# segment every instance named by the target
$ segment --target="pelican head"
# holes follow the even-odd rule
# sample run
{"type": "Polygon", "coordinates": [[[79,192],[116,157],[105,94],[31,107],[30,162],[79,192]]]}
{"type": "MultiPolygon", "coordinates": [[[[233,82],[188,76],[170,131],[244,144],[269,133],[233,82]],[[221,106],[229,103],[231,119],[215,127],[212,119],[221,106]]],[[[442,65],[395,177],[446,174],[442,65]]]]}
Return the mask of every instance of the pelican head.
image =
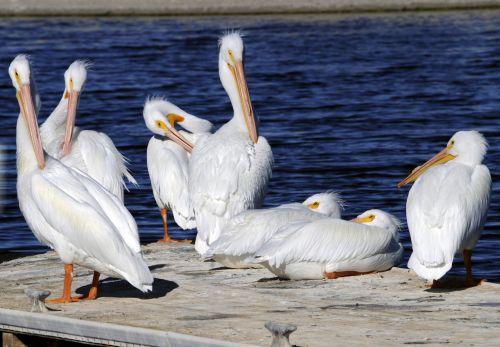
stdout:
{"type": "Polygon", "coordinates": [[[44,169],[45,165],[45,161],[37,120],[35,108],[33,101],[33,96],[31,87],[32,83],[32,79],[29,61],[25,55],[18,55],[11,63],[9,67],[9,74],[16,91],[16,95],[20,108],[21,113],[27,126],[33,149],[40,169],[44,169]]]}
{"type": "Polygon", "coordinates": [[[186,138],[175,129],[175,124],[185,122],[187,114],[179,108],[167,101],[162,99],[148,99],[144,106],[143,115],[146,125],[150,131],[158,135],[167,137],[182,147],[191,154],[193,146],[186,138]]]}
{"type": "Polygon", "coordinates": [[[31,74],[30,65],[28,59],[26,55],[17,55],[11,63],[9,67],[9,74],[11,78],[13,85],[16,89],[17,92],[20,92],[23,85],[31,85],[31,74]]]}
{"type": "Polygon", "coordinates": [[[233,32],[225,35],[220,40],[219,67],[219,71],[221,82],[229,96],[235,113],[235,117],[243,117],[246,128],[253,143],[257,143],[258,139],[258,131],[249,93],[244,68],[244,47],[241,35],[237,32],[233,32]]]}
{"type": "Polygon", "coordinates": [[[333,218],[341,218],[341,214],[343,209],[343,202],[340,198],[337,193],[331,192],[325,192],[312,195],[302,203],[313,211],[327,216],[333,218]]]}
{"type": "Polygon", "coordinates": [[[487,142],[482,134],[476,131],[459,131],[454,134],[448,142],[446,147],[427,162],[413,170],[411,174],[398,184],[398,188],[414,181],[430,168],[437,165],[443,164],[450,161],[470,166],[480,165],[486,153],[487,147],[487,142]]]}
{"type": "Polygon", "coordinates": [[[82,61],[77,60],[72,63],[64,73],[65,85],[65,91],[64,98],[68,100],[67,120],[63,146],[63,155],[67,155],[71,150],[72,137],[76,118],[76,113],[80,95],[84,88],[87,77],[87,68],[88,64],[82,61]]]}
{"type": "Polygon", "coordinates": [[[65,85],[66,90],[65,91],[65,97],[68,98],[71,92],[81,93],[83,90],[86,82],[87,76],[87,69],[89,65],[86,61],[77,60],[72,63],[64,73],[65,85]]]}
{"type": "Polygon", "coordinates": [[[399,220],[394,216],[388,213],[381,210],[375,209],[370,209],[361,214],[351,221],[354,222],[376,227],[386,230],[394,234],[399,229],[401,224],[399,220]]]}

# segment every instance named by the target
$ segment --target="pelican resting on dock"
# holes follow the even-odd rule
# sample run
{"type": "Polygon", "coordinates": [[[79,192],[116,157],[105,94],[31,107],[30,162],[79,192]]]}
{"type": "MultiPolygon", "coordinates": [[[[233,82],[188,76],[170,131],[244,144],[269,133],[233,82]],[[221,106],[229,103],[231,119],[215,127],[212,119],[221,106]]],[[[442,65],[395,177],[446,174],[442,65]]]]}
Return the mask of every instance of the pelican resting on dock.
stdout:
{"type": "Polygon", "coordinates": [[[342,201],[335,192],[326,192],[313,195],[301,203],[289,203],[274,208],[250,210],[244,211],[232,218],[226,225],[218,239],[211,244],[207,252],[202,257],[206,259],[211,258],[229,268],[249,268],[262,267],[262,265],[243,261],[250,257],[277,232],[286,225],[300,221],[311,221],[327,217],[334,218],[341,218],[342,201]]]}
{"type": "Polygon", "coordinates": [[[212,135],[202,139],[193,150],[190,161],[189,172],[190,199],[194,207],[198,232],[195,245],[196,250],[202,255],[206,252],[209,245],[217,239],[228,220],[235,215],[245,210],[261,207],[272,172],[273,155],[267,140],[259,134],[246,81],[243,61],[244,49],[242,38],[238,33],[230,33],[220,39],[219,74],[221,82],[229,97],[234,111],[233,118],[212,135]]]}
{"type": "Polygon", "coordinates": [[[466,270],[465,286],[474,286],[481,282],[474,279],[472,273],[471,254],[479,238],[485,222],[490,200],[491,180],[489,169],[482,164],[487,148],[487,143],[483,135],[476,131],[459,131],[453,135],[444,149],[424,164],[415,169],[410,175],[398,184],[398,188],[415,181],[409,193],[406,206],[407,221],[412,243],[413,252],[407,265],[421,277],[429,281],[429,285],[440,286],[436,282],[451,269],[455,253],[462,253],[466,270]]]}
{"type": "Polygon", "coordinates": [[[128,171],[126,165],[126,160],[117,149],[111,139],[105,133],[89,130],[82,130],[75,126],[76,114],[80,96],[84,88],[87,76],[87,63],[77,60],[72,63],[64,74],[65,84],[65,90],[58,105],[40,128],[40,132],[45,151],[51,156],[60,160],[67,166],[81,170],[123,201],[125,183],[124,176],[132,184],[137,185],[136,181],[128,171]]]}
{"type": "Polygon", "coordinates": [[[64,287],[62,297],[45,302],[64,303],[86,299],[96,299],[98,282],[100,273],[125,279],[135,287],[144,292],[152,290],[153,277],[142,257],[136,223],[121,201],[98,183],[79,170],[68,167],[56,159],[44,153],[39,132],[35,108],[33,102],[34,96],[30,87],[33,83],[28,60],[22,55],[16,57],[9,66],[9,74],[15,89],[20,108],[16,132],[17,154],[17,192],[20,208],[28,225],[38,240],[56,251],[65,265],[64,287]],[[73,264],[77,264],[94,270],[94,276],[89,294],[83,297],[71,297],[71,289],[73,264]]]}
{"type": "Polygon", "coordinates": [[[248,260],[263,265],[280,278],[297,280],[306,279],[334,279],[340,277],[358,275],[387,270],[401,262],[403,253],[403,248],[399,241],[399,221],[393,216],[381,210],[368,210],[352,221],[330,218],[325,218],[313,221],[304,221],[287,225],[279,231],[255,253],[254,259],[248,260]]]}
{"type": "Polygon", "coordinates": [[[192,207],[189,200],[189,187],[188,182],[189,158],[193,147],[201,137],[209,135],[212,128],[212,123],[189,114],[173,104],[161,98],[151,98],[146,101],[143,112],[145,123],[149,130],[155,134],[149,141],[147,149],[147,165],[154,197],[159,208],[163,222],[164,238],[159,242],[179,242],[170,238],[167,226],[167,214],[170,209],[178,226],[184,229],[191,229],[196,227],[196,221],[192,207]],[[174,128],[176,123],[188,131],[178,131],[174,128]]]}

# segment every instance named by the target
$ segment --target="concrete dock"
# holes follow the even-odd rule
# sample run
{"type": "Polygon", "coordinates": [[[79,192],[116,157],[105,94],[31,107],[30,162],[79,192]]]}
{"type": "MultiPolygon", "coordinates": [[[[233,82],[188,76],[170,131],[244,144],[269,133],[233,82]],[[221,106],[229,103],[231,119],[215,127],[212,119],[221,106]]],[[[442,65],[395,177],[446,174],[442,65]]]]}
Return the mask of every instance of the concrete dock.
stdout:
{"type": "MultiPolygon", "coordinates": [[[[152,244],[144,247],[145,257],[155,277],[154,292],[145,296],[123,280],[102,278],[98,300],[60,305],[48,305],[50,310],[47,314],[55,319],[68,317],[95,323],[103,322],[133,327],[152,329],[157,333],[181,334],[230,342],[264,346],[270,345],[271,335],[263,326],[268,321],[298,325],[298,329],[290,338],[292,344],[299,346],[342,346],[348,344],[355,346],[393,346],[407,344],[470,346],[500,346],[500,285],[489,283],[473,288],[458,290],[430,290],[425,288],[425,282],[406,269],[395,268],[383,273],[325,281],[281,281],[265,270],[235,270],[222,268],[215,262],[201,262],[192,245],[174,245],[152,244]]],[[[55,252],[43,254],[16,259],[0,264],[0,308],[26,312],[30,311],[31,305],[24,293],[25,289],[51,290],[53,298],[62,292],[63,267],[55,252]]],[[[75,265],[74,292],[86,293],[93,272],[75,265]]],[[[43,321],[45,316],[33,313],[43,321]]],[[[0,328],[3,319],[0,310],[0,328]]]]}
{"type": "Polygon", "coordinates": [[[382,0],[378,1],[366,0],[278,0],[271,1],[261,0],[240,0],[236,1],[222,0],[118,0],[111,1],[103,0],[11,0],[9,1],[0,1],[0,15],[9,16],[16,15],[31,16],[70,15],[104,16],[113,15],[224,15],[247,14],[289,14],[322,13],[371,12],[429,10],[470,9],[500,8],[500,0],[382,0]]]}

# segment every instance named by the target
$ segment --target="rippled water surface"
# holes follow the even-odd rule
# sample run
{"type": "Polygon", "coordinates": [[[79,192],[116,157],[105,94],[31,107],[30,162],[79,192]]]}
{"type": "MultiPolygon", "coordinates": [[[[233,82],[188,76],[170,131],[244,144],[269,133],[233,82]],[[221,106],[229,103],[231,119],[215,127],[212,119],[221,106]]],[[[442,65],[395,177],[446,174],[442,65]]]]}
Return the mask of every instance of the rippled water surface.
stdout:
{"type": "MultiPolygon", "coordinates": [[[[413,168],[440,150],[456,130],[476,129],[484,133],[491,145],[485,161],[492,173],[494,183],[488,222],[474,253],[476,275],[500,281],[499,189],[497,172],[500,164],[500,12],[482,12],[452,12],[385,15],[272,17],[115,18],[1,19],[0,24],[0,121],[0,153],[3,177],[1,197],[0,251],[40,251],[44,249],[32,235],[18,208],[15,189],[15,129],[18,107],[7,71],[8,65],[17,53],[30,54],[43,104],[39,122],[48,116],[57,103],[64,89],[63,72],[74,59],[89,59],[93,65],[80,105],[77,123],[83,128],[107,132],[131,163],[131,169],[141,185],[126,195],[126,204],[137,220],[143,243],[154,241],[162,235],[161,219],[151,191],[146,165],[146,146],[151,135],[143,124],[142,105],[147,95],[163,95],[189,112],[207,118],[219,126],[232,116],[230,104],[220,84],[217,70],[218,38],[226,28],[242,28],[245,34],[247,77],[255,111],[260,118],[261,133],[268,138],[275,156],[275,167],[265,206],[303,200],[312,193],[333,189],[341,193],[346,202],[347,219],[369,208],[380,208],[392,212],[404,221],[408,188],[398,190],[395,185],[413,168]]],[[[407,260],[411,247],[406,226],[402,231],[407,260]]],[[[460,257],[452,271],[463,274],[460,257]]],[[[178,227],[171,223],[170,230],[179,233],[178,227]]]]}

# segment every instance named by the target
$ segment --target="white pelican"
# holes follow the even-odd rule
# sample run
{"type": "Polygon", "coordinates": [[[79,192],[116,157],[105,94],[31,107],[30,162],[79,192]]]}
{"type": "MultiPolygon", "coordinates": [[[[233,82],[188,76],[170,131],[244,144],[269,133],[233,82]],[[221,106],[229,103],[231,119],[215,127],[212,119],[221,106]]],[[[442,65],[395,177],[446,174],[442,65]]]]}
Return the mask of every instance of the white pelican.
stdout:
{"type": "Polygon", "coordinates": [[[73,264],[78,264],[95,270],[91,289],[85,299],[96,299],[99,273],[103,273],[109,276],[123,278],[141,291],[148,291],[152,289],[153,278],[141,254],[136,224],[133,218],[117,197],[80,171],[68,167],[49,155],[44,155],[30,88],[32,78],[28,61],[25,56],[17,56],[9,66],[9,74],[15,87],[21,113],[18,118],[16,139],[17,145],[17,191],[20,208],[30,228],[38,240],[56,251],[65,265],[64,291],[61,298],[46,301],[54,303],[64,303],[83,299],[71,296],[73,264]]]}
{"type": "Polygon", "coordinates": [[[400,263],[403,253],[403,246],[398,242],[399,236],[399,221],[388,213],[378,210],[369,210],[362,214],[352,221],[346,221],[339,219],[327,218],[309,222],[300,222],[288,225],[276,234],[256,252],[253,262],[261,263],[280,278],[295,279],[320,279],[324,278],[333,279],[340,277],[358,275],[374,272],[387,270],[400,263]]]}
{"type": "Polygon", "coordinates": [[[465,285],[470,286],[478,284],[472,277],[471,253],[479,238],[485,222],[490,199],[491,177],[488,168],[481,164],[487,149],[487,142],[478,131],[459,131],[453,135],[445,148],[430,160],[413,171],[408,177],[398,184],[398,188],[415,180],[409,193],[406,208],[408,226],[412,242],[413,252],[407,265],[421,277],[431,282],[438,281],[452,266],[454,255],[459,252],[463,253],[465,267],[467,272],[465,285]]]}
{"type": "Polygon", "coordinates": [[[222,231],[220,237],[210,245],[209,249],[202,257],[211,258],[229,268],[240,268],[263,267],[260,265],[243,261],[251,256],[279,230],[286,225],[299,221],[311,221],[327,217],[336,218],[341,218],[342,202],[338,195],[332,192],[314,194],[302,203],[291,203],[268,209],[247,210],[231,218],[222,231]]]}
{"type": "Polygon", "coordinates": [[[147,165],[154,197],[159,208],[163,220],[164,238],[159,242],[178,242],[170,238],[167,227],[167,213],[170,208],[177,224],[183,229],[191,229],[196,227],[196,220],[189,200],[188,179],[189,154],[199,138],[210,133],[212,125],[209,121],[198,118],[184,111],[166,100],[157,98],[147,100],[144,106],[143,114],[147,128],[155,134],[150,140],[147,149],[147,165]],[[174,126],[176,122],[191,133],[182,131],[178,132],[174,126]]]}
{"type": "Polygon", "coordinates": [[[201,254],[205,253],[209,244],[217,239],[226,222],[233,216],[245,210],[260,207],[264,198],[269,180],[271,176],[273,159],[271,148],[264,137],[259,136],[244,72],[243,61],[244,48],[242,39],[238,33],[226,34],[220,41],[219,68],[220,80],[231,101],[234,113],[233,118],[212,135],[202,139],[194,149],[190,161],[189,175],[190,179],[190,198],[195,211],[198,232],[195,245],[196,250],[201,254]]]}
{"type": "Polygon", "coordinates": [[[126,165],[126,160],[117,149],[111,139],[105,133],[88,130],[82,130],[74,126],[79,98],[86,81],[87,71],[85,62],[77,60],[71,64],[64,74],[65,82],[65,90],[58,105],[40,128],[40,132],[44,148],[48,154],[62,161],[65,165],[79,169],[91,177],[123,201],[123,190],[125,186],[124,175],[132,184],[138,184],[128,171],[126,165]]]}

